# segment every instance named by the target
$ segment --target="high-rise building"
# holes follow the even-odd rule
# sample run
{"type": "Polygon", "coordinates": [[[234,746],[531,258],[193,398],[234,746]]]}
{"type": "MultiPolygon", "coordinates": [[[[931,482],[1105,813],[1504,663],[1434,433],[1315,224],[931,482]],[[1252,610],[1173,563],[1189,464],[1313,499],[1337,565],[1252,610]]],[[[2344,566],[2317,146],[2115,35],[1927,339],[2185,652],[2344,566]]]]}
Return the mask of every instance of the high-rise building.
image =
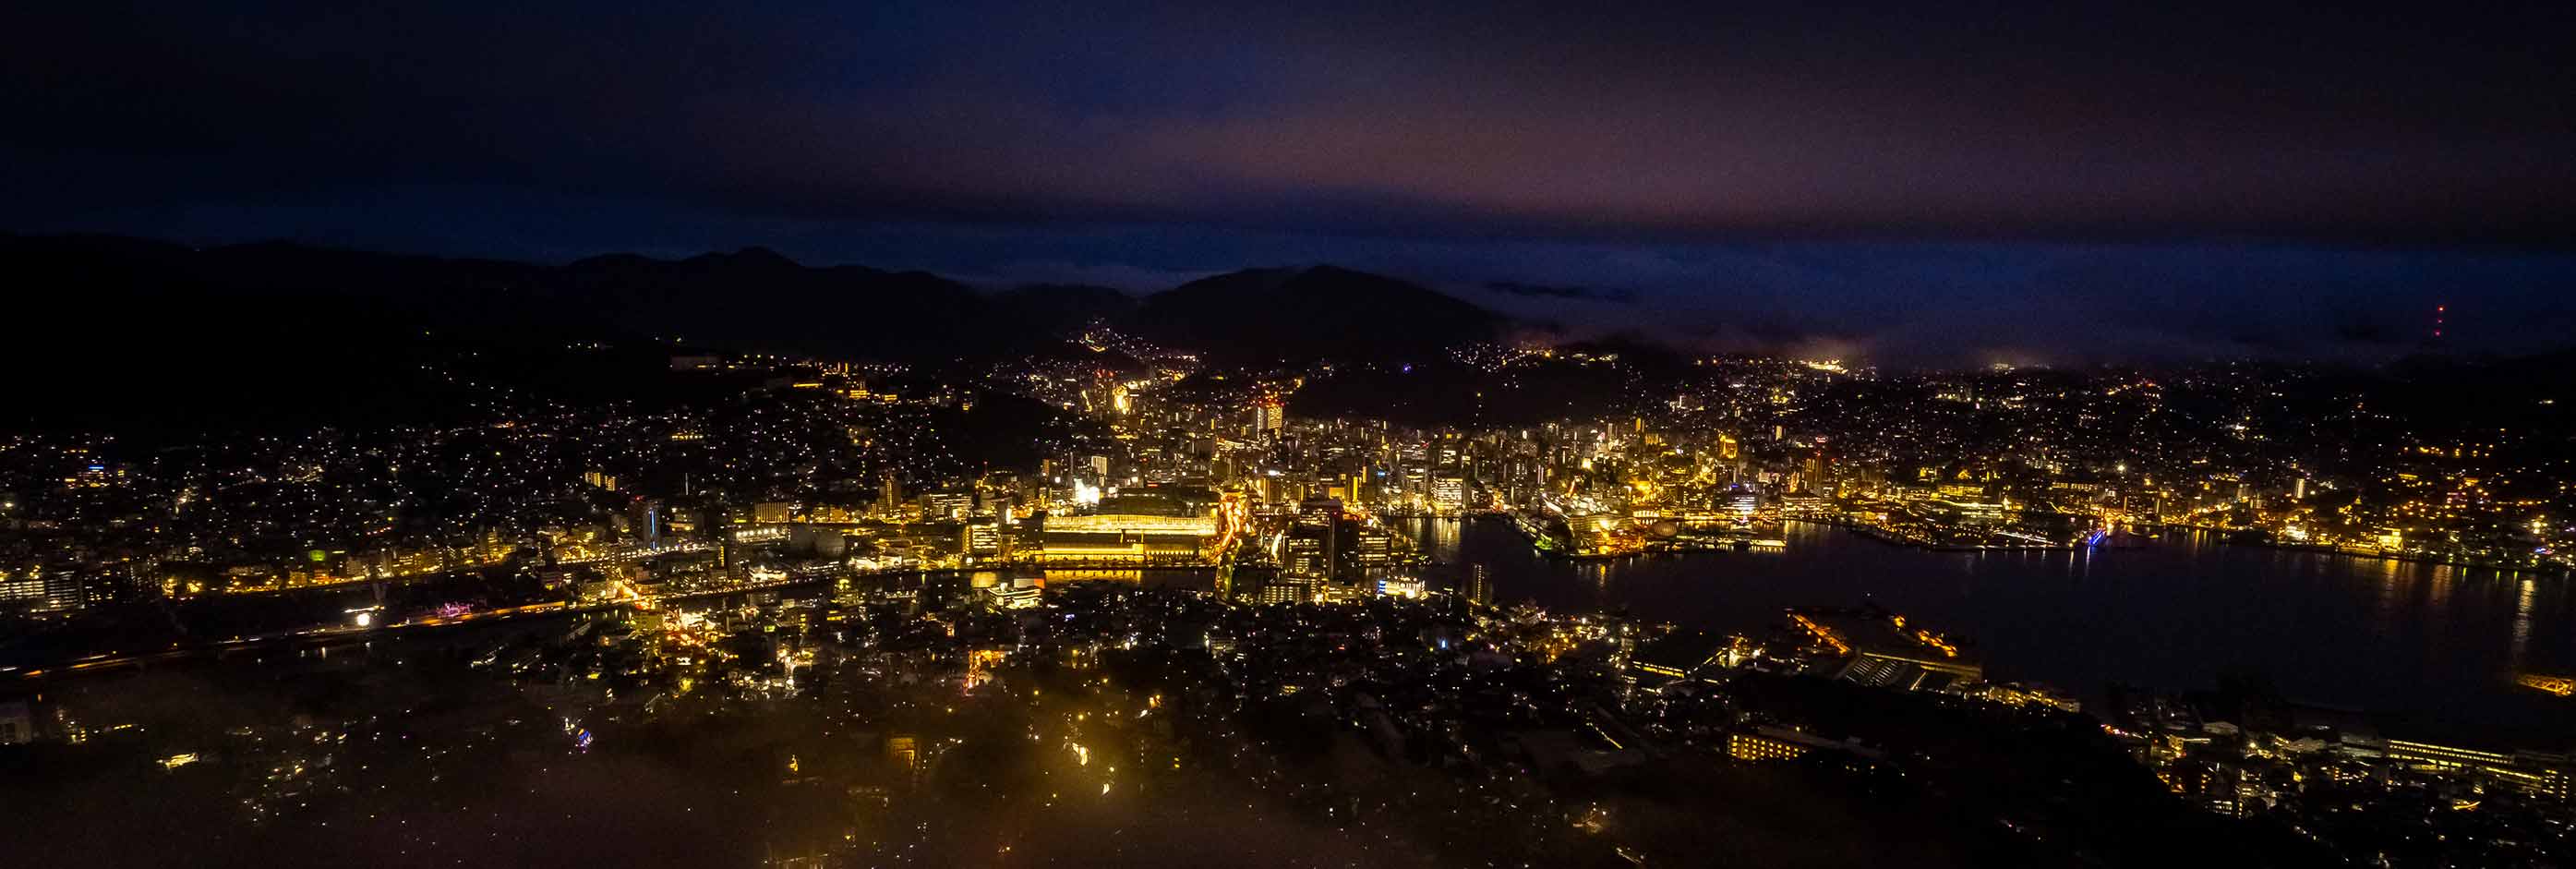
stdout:
{"type": "Polygon", "coordinates": [[[1267,604],[1282,603],[1303,603],[1313,600],[1313,586],[1306,581],[1282,577],[1266,583],[1259,590],[1259,602],[1267,604]]]}
{"type": "Polygon", "coordinates": [[[961,528],[961,551],[966,555],[979,558],[990,558],[1002,555],[1003,537],[998,518],[987,518],[968,522],[961,528]]]}
{"type": "Polygon", "coordinates": [[[1453,514],[1464,508],[1466,501],[1466,488],[1464,479],[1457,476],[1444,474],[1435,476],[1430,481],[1430,498],[1434,510],[1446,514],[1453,514]]]}
{"type": "Polygon", "coordinates": [[[658,499],[639,497],[630,502],[628,512],[632,530],[637,540],[648,544],[659,542],[663,532],[663,506],[658,499]]]}
{"type": "Polygon", "coordinates": [[[1381,528],[1363,527],[1354,531],[1352,548],[1354,560],[1363,568],[1383,567],[1393,562],[1393,533],[1381,528]]]}
{"type": "Polygon", "coordinates": [[[1329,561],[1329,528],[1300,527],[1289,531],[1281,543],[1279,558],[1283,573],[1294,576],[1309,577],[1327,576],[1330,572],[1329,561]]]}
{"type": "Polygon", "coordinates": [[[921,498],[925,521],[950,521],[966,519],[973,512],[974,496],[968,492],[936,492],[924,494],[921,498]]]}
{"type": "Polygon", "coordinates": [[[44,599],[44,582],[41,572],[0,572],[0,607],[21,608],[30,608],[44,599]]]}

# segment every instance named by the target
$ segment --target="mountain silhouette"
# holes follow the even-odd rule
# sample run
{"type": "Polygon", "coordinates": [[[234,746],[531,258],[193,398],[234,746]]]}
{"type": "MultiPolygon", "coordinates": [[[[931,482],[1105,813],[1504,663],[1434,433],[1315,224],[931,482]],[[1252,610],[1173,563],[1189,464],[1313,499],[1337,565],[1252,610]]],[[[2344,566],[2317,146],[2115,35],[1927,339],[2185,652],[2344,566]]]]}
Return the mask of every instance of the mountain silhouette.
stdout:
{"type": "Polygon", "coordinates": [[[429,331],[551,339],[653,339],[722,348],[918,363],[1018,356],[1096,322],[1130,328],[1161,344],[1234,360],[1399,359],[1497,335],[1506,321],[1490,310],[1393,278],[1329,266],[1248,270],[1202,279],[1140,299],[1104,286],[1035,285],[988,293],[928,272],[803,265],[771,249],[752,247],[673,260],[613,253],[558,265],[367,252],[276,242],[200,248],[112,236],[0,237],[0,266],[38,289],[38,306],[115,307],[130,321],[186,309],[164,340],[212,330],[251,336],[292,321],[318,331],[429,331]]]}
{"type": "Polygon", "coordinates": [[[1467,302],[1394,278],[1330,266],[1290,269],[1251,269],[1200,279],[1144,299],[1137,312],[1134,327],[1147,338],[1237,361],[1394,360],[1439,353],[1442,348],[1496,337],[1507,323],[1501,315],[1467,302]]]}

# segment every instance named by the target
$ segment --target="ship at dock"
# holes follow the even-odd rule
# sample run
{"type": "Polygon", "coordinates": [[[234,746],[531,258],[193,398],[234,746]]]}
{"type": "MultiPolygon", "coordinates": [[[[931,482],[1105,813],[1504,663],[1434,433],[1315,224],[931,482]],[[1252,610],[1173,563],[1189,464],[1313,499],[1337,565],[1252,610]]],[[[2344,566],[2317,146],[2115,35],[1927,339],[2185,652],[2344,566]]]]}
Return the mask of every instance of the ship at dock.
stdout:
{"type": "Polygon", "coordinates": [[[1528,539],[1535,550],[1551,558],[1591,559],[1624,557],[1645,552],[1645,537],[1634,521],[1625,517],[1602,513],[1568,515],[1550,506],[1520,508],[1511,514],[1515,526],[1528,539]]]}
{"type": "Polygon", "coordinates": [[[1565,557],[1573,554],[1575,546],[1572,534],[1564,516],[1552,509],[1543,507],[1523,507],[1509,513],[1515,528],[1528,538],[1533,548],[1549,557],[1565,557]]]}

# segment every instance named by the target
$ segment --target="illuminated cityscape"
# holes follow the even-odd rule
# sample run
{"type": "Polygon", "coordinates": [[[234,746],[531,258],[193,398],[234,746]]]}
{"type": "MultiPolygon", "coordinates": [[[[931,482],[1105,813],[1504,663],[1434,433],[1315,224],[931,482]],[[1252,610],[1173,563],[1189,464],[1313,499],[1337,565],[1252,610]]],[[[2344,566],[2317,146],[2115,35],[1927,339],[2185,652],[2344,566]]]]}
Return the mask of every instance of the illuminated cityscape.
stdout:
{"type": "Polygon", "coordinates": [[[2223,29],[2301,35],[2255,47],[2168,14],[1735,11],[1649,4],[1626,16],[1499,10],[1054,10],[976,2],[863,8],[321,11],[50,12],[0,70],[30,131],[2,134],[0,265],[24,289],[0,409],[0,853],[6,866],[1652,866],[2576,866],[2576,258],[2566,254],[2567,136],[2545,12],[2408,24],[2313,12],[2223,29]]]}
{"type": "MultiPolygon", "coordinates": [[[[2049,809],[2043,791],[1975,803],[2014,825],[1944,840],[1959,854],[2050,855],[2070,837],[2104,848],[2212,847],[2294,862],[2406,830],[2490,829],[2479,859],[2538,859],[2567,842],[2568,744],[2459,745],[2225,674],[2218,692],[2027,681],[1949,628],[1849,600],[1813,599],[1728,634],[1634,610],[1555,613],[1530,605],[1529,565],[1726,573],[1838,535],[1905,557],[2117,560],[2176,545],[2443,572],[2521,588],[2516,667],[2493,688],[2566,715],[2564,591],[2572,539],[2566,429],[2369,413],[2416,385],[2288,366],[1887,373],[1851,363],[1570,346],[1464,347],[1444,361],[1251,366],[1163,349],[1095,320],[1040,354],[942,366],[686,349],[617,348],[632,381],[693,398],[650,405],[541,395],[455,346],[430,347],[432,375],[472,399],[446,423],[201,439],[144,450],[111,433],[19,433],[5,441],[8,549],[0,587],[12,624],[0,734],[78,772],[207,802],[198,834],[252,848],[289,829],[350,828],[373,848],[437,850],[515,831],[504,819],[386,830],[424,792],[476,813],[529,811],[475,795],[526,778],[531,799],[587,799],[608,758],[715,739],[729,760],[657,773],[758,791],[704,847],[710,860],[806,865],[956,862],[971,848],[1088,854],[1067,837],[1127,812],[1205,814],[1185,824],[1331,830],[1324,846],[1391,862],[1691,862],[1685,807],[1753,789],[1856,788],[1905,803],[2077,763],[2172,841],[2153,846],[2049,809]],[[1341,401],[1406,377],[1441,395],[1539,377],[1611,385],[1577,418],[1512,418],[1513,407],[1470,408],[1465,425],[1420,421],[1399,402],[1368,416],[1341,401]],[[1667,776],[1726,782],[1677,804],[1647,799],[1667,776]],[[1458,548],[1464,530],[1517,555],[1458,548]],[[468,771],[492,756],[535,771],[468,771]]],[[[1789,854],[1803,824],[1864,822],[1876,809],[1780,822],[1759,845],[1789,854]]],[[[697,813],[690,788],[636,811],[697,813]]]]}

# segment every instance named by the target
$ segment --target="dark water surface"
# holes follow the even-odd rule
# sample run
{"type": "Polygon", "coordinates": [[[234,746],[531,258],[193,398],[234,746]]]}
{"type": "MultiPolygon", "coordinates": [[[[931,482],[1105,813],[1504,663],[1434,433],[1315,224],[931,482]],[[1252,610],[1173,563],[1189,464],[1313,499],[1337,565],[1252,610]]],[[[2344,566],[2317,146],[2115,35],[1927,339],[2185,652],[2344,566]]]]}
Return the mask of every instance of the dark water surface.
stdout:
{"type": "Polygon", "coordinates": [[[2576,744],[2576,701],[2512,685],[2516,672],[2576,674],[2576,579],[2223,544],[2205,535],[2170,539],[2141,548],[2039,553],[1946,553],[1890,545],[1829,526],[1792,523],[1786,550],[1656,556],[1597,562],[1552,561],[1535,554],[1507,521],[1421,519],[1402,522],[1438,563],[1434,581],[1450,585],[1470,564],[1484,564],[1498,604],[1532,601],[1556,611],[1627,610],[1635,616],[1713,630],[1753,633],[1780,622],[1784,606],[1877,603],[1935,629],[1970,639],[1992,678],[2044,682],[2092,699],[2110,682],[2173,690],[2209,688],[2222,672],[2268,675],[2288,698],[2305,703],[2362,710],[2382,719],[2387,735],[2559,750],[2576,744]]]}

